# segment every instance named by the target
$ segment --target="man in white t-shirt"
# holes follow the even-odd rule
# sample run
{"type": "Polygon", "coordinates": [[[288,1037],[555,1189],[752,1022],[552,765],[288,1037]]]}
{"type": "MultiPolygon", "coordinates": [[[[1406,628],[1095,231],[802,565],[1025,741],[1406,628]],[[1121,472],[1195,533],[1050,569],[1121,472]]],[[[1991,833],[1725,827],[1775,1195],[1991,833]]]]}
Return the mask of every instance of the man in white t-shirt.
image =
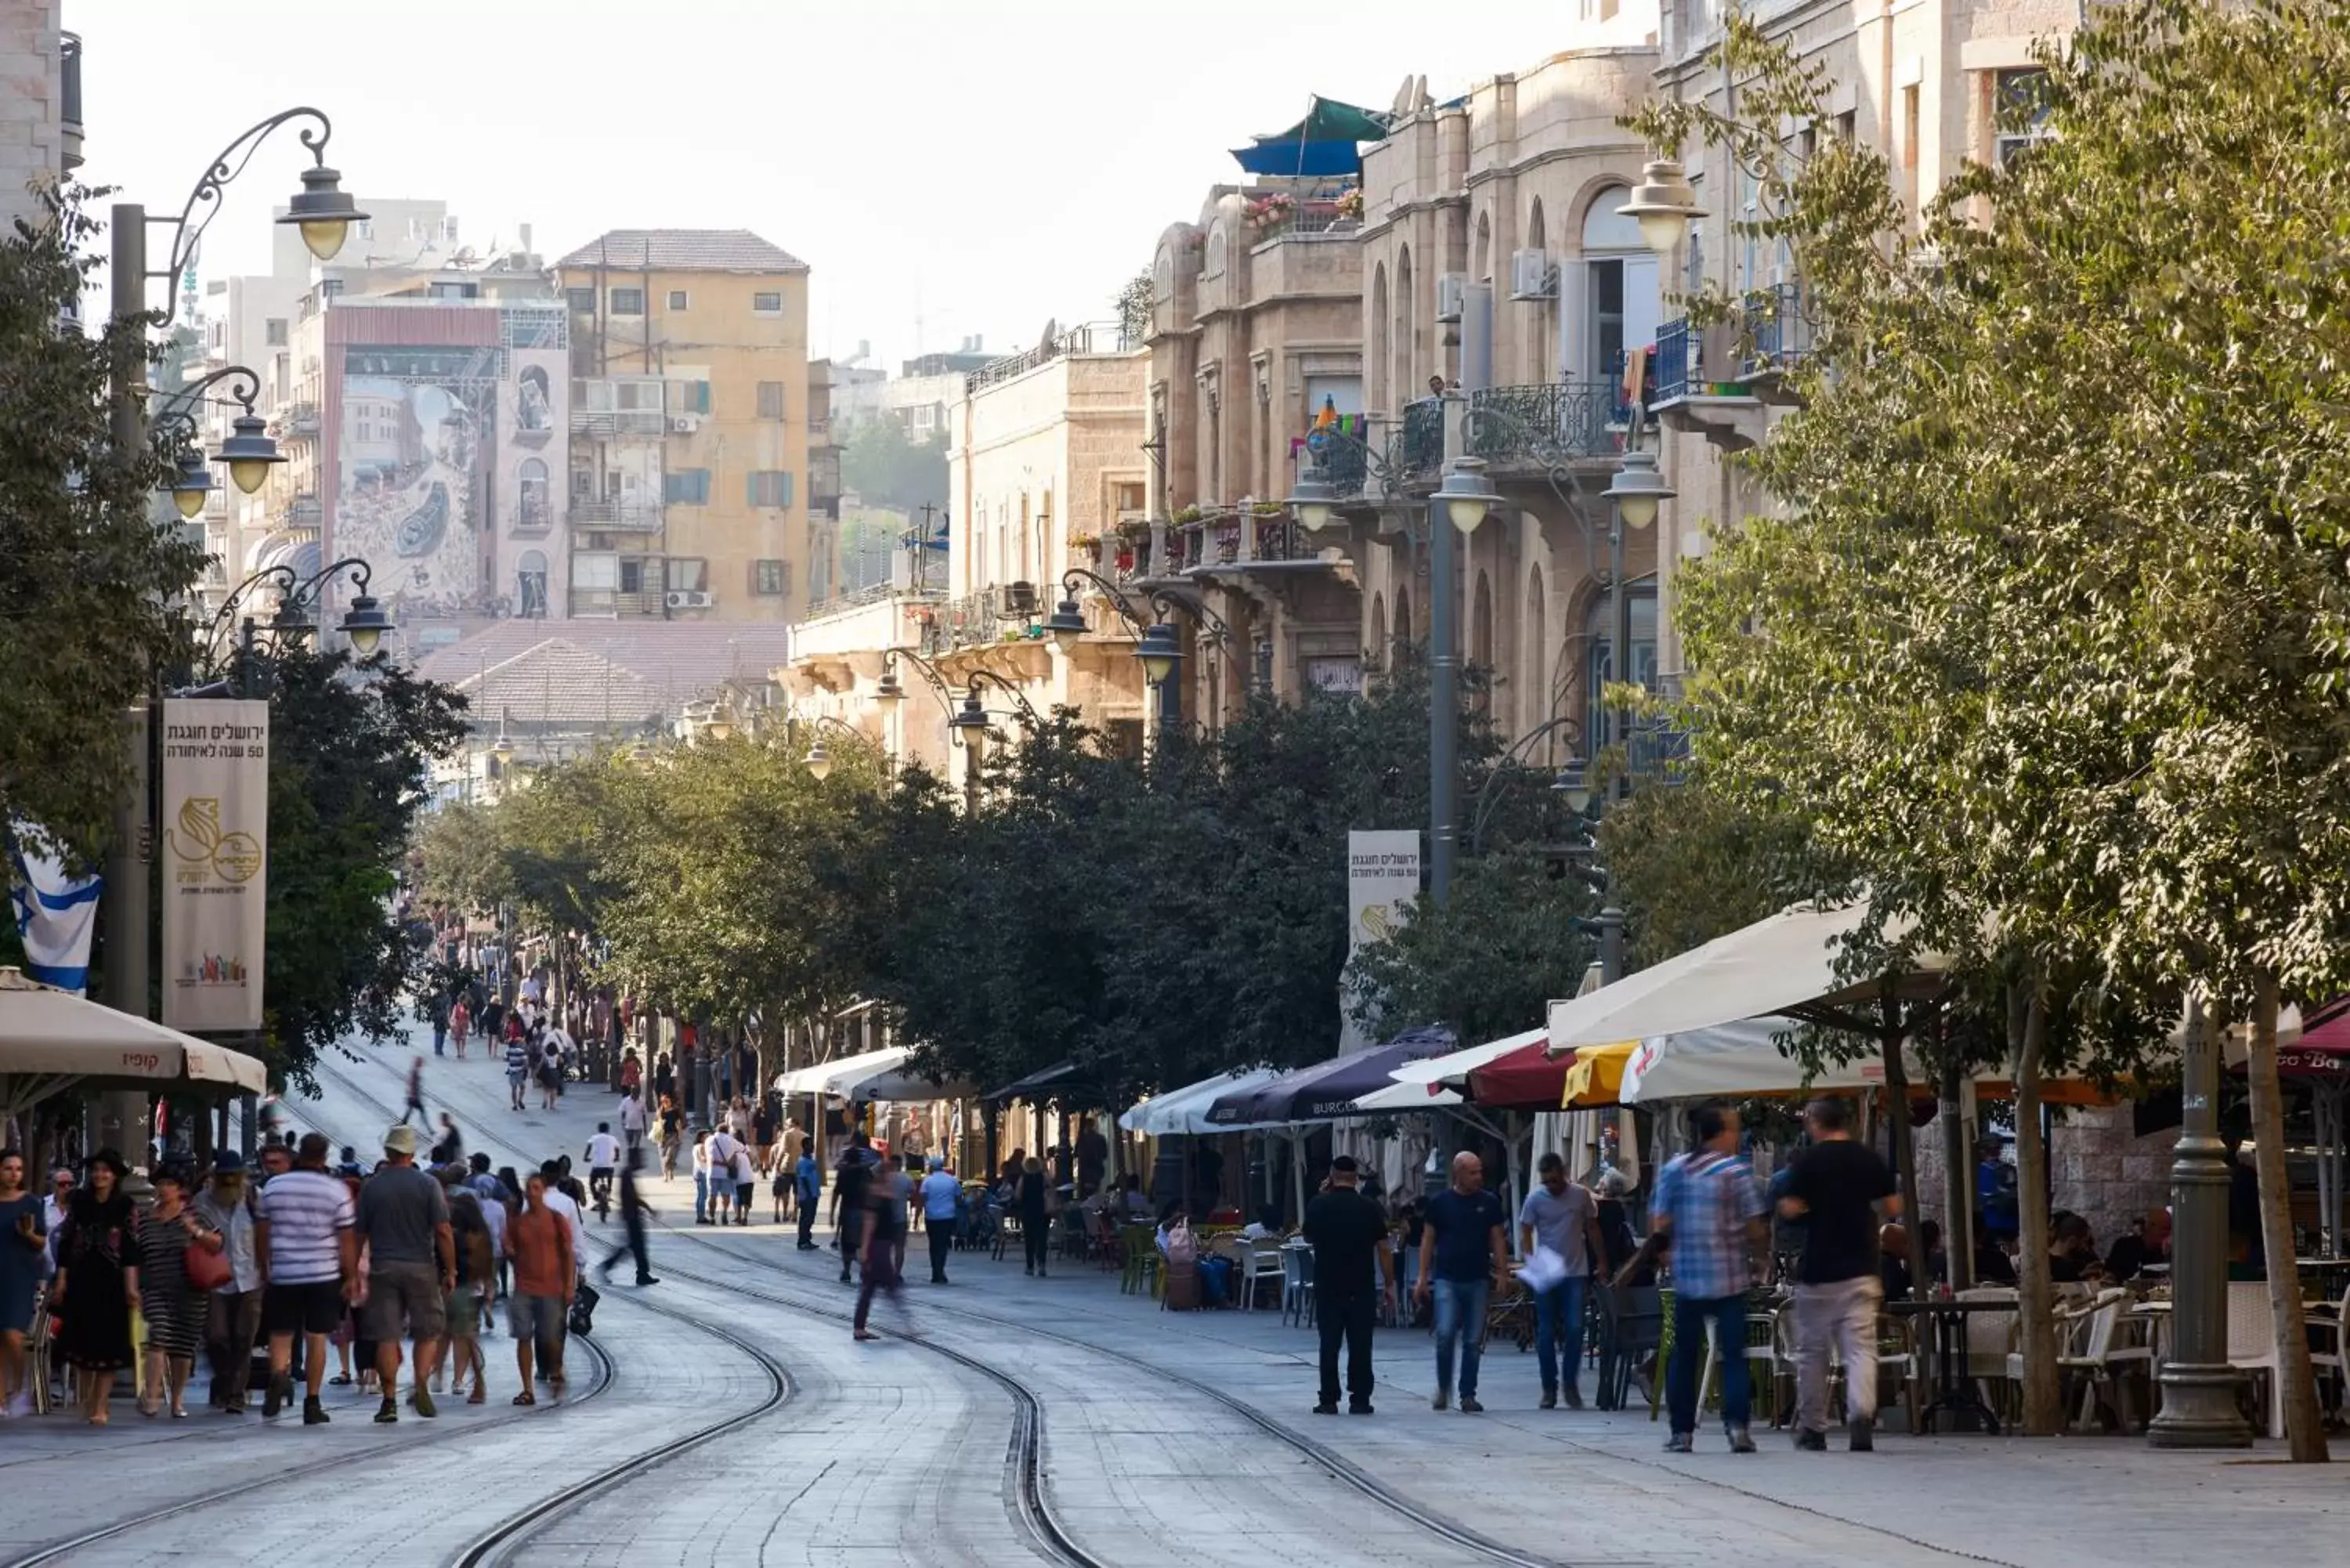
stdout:
{"type": "Polygon", "coordinates": [[[600,1220],[608,1223],[610,1199],[619,1155],[619,1142],[611,1135],[609,1123],[599,1123],[598,1130],[588,1141],[585,1152],[589,1169],[589,1192],[600,1220]]]}
{"type": "Polygon", "coordinates": [[[649,1115],[640,1089],[629,1091],[621,1101],[619,1115],[621,1131],[627,1148],[633,1150],[642,1147],[648,1126],[649,1115]]]}
{"type": "Polygon", "coordinates": [[[557,1185],[562,1178],[562,1165],[550,1159],[540,1167],[546,1184],[545,1201],[547,1208],[562,1217],[570,1233],[575,1270],[583,1270],[586,1252],[584,1220],[577,1203],[557,1185]]]}
{"type": "Polygon", "coordinates": [[[738,1165],[748,1163],[747,1147],[723,1124],[711,1137],[708,1144],[710,1205],[715,1223],[725,1224],[730,1205],[741,1210],[737,1223],[747,1223],[747,1194],[737,1199],[739,1182],[738,1165]]]}

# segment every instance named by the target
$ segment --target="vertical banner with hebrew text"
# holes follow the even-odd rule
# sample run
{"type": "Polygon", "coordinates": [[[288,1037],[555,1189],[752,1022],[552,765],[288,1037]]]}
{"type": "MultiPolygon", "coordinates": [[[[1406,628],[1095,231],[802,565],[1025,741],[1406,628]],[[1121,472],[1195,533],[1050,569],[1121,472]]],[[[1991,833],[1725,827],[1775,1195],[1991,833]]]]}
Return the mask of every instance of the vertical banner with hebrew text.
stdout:
{"type": "Polygon", "coordinates": [[[261,1026],[265,928],[269,722],[266,701],[170,698],[164,704],[161,833],[161,860],[162,1023],[195,1033],[257,1031],[261,1026]]]}

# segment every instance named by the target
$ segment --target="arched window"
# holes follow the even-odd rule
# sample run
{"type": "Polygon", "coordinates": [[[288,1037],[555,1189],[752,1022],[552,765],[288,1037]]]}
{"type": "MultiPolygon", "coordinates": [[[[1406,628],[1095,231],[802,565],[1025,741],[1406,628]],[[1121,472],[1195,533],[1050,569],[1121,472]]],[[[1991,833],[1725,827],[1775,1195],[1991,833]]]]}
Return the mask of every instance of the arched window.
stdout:
{"type": "Polygon", "coordinates": [[[545,618],[548,614],[548,565],[546,554],[533,548],[521,553],[517,565],[516,616],[526,618],[545,618]]]}
{"type": "Polygon", "coordinates": [[[1473,244],[1471,275],[1472,280],[1488,284],[1492,280],[1492,227],[1490,213],[1481,212],[1478,216],[1473,244]]]}
{"type": "MultiPolygon", "coordinates": [[[[1476,574],[1471,600],[1470,626],[1469,658],[1471,663],[1492,676],[1498,673],[1495,664],[1495,635],[1493,597],[1490,579],[1486,572],[1481,567],[1476,574]]],[[[1491,690],[1489,686],[1479,695],[1479,706],[1490,711],[1492,703],[1491,690]]]]}
{"type": "Polygon", "coordinates": [[[1401,396],[1389,400],[1388,383],[1390,333],[1388,286],[1385,263],[1375,265],[1371,298],[1370,325],[1371,339],[1368,361],[1372,384],[1370,401],[1373,409],[1393,410],[1408,398],[1401,396]]]}
{"type": "Polygon", "coordinates": [[[1384,670],[1387,666],[1388,649],[1386,606],[1383,594],[1375,592],[1370,606],[1366,663],[1373,670],[1384,670]]]}
{"type": "Polygon", "coordinates": [[[548,470],[545,462],[535,457],[525,459],[518,467],[517,524],[519,527],[539,529],[552,526],[548,470]]]}
{"type": "Polygon", "coordinates": [[[1519,729],[1523,734],[1552,717],[1552,675],[1546,635],[1546,606],[1544,574],[1538,564],[1530,568],[1523,625],[1524,643],[1520,663],[1522,682],[1518,707],[1519,729]]]}
{"type": "Polygon", "coordinates": [[[1399,587],[1397,590],[1394,631],[1391,642],[1395,645],[1408,645],[1414,641],[1409,593],[1407,587],[1399,587]]]}
{"type": "Polygon", "coordinates": [[[1581,237],[1582,310],[1576,325],[1580,348],[1576,377],[1606,382],[1618,382],[1627,349],[1648,348],[1654,343],[1660,313],[1659,258],[1644,243],[1637,222],[1618,213],[1628,193],[1622,186],[1603,190],[1586,211],[1581,237]]]}
{"type": "Polygon", "coordinates": [[[1399,249],[1396,286],[1395,379],[1399,400],[1409,401],[1425,395],[1416,373],[1416,301],[1412,258],[1408,246],[1399,249]]]}
{"type": "MultiPolygon", "coordinates": [[[[1546,384],[1558,375],[1556,302],[1544,300],[1524,306],[1523,361],[1531,381],[1546,384]]],[[[1538,195],[1530,202],[1525,233],[1524,248],[1547,254],[1549,243],[1544,205],[1538,195]]]]}
{"type": "MultiPolygon", "coordinates": [[[[1617,716],[1604,708],[1603,690],[1607,682],[1617,678],[1611,652],[1615,618],[1612,601],[1604,595],[1593,602],[1586,622],[1588,653],[1586,663],[1586,754],[1595,753],[1597,747],[1617,743],[1622,737],[1614,732],[1617,716]]],[[[1653,691],[1657,683],[1657,603],[1654,587],[1634,584],[1630,589],[1630,659],[1628,678],[1653,691]]]]}

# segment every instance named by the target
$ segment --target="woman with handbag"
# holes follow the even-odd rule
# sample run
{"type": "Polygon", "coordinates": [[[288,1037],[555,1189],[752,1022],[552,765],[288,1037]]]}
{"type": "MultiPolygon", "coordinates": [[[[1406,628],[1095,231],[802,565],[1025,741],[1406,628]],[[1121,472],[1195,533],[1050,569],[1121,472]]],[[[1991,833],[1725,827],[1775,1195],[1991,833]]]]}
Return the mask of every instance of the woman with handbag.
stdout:
{"type": "Polygon", "coordinates": [[[58,1241],[58,1269],[52,1284],[51,1307],[62,1319],[57,1348],[63,1359],[79,1374],[79,1395],[86,1421],[102,1428],[109,1422],[108,1403],[115,1373],[131,1365],[131,1315],[140,1304],[140,1265],[131,1205],[120,1186],[128,1169],[113,1149],[101,1149],[87,1160],[87,1186],[74,1191],[58,1241]]]}
{"type": "Polygon", "coordinates": [[[147,1373],[140,1413],[152,1419],[163,1411],[167,1393],[172,1418],[185,1419],[184,1394],[205,1324],[205,1295],[226,1278],[230,1270],[220,1232],[205,1225],[186,1201],[185,1174],[172,1167],[154,1173],[155,1203],[136,1229],[141,1307],[146,1327],[147,1373]]]}

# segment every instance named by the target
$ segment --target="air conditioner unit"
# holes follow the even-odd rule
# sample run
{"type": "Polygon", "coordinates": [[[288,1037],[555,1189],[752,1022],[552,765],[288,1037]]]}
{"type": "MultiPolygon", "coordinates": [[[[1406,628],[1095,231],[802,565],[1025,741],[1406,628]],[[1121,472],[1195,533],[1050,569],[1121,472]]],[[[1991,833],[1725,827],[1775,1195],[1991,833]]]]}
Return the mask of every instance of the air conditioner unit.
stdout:
{"type": "Polygon", "coordinates": [[[699,431],[701,421],[699,415],[677,415],[671,418],[670,425],[672,433],[682,434],[692,434],[699,431]]]}
{"type": "Polygon", "coordinates": [[[679,596],[683,602],[683,607],[691,608],[707,608],[712,607],[713,602],[712,595],[707,591],[684,591],[679,596]]]}
{"type": "Polygon", "coordinates": [[[1435,319],[1440,322],[1458,322],[1462,319],[1465,305],[1466,276],[1458,273],[1443,273],[1438,276],[1435,319]]]}
{"type": "Polygon", "coordinates": [[[684,607],[690,596],[686,591],[671,590],[665,595],[665,601],[667,607],[673,609],[684,607]]]}
{"type": "Polygon", "coordinates": [[[1512,285],[1511,298],[1514,300],[1544,300],[1555,297],[1557,290],[1557,273],[1544,252],[1537,249],[1513,251],[1512,257],[1512,285]]]}

